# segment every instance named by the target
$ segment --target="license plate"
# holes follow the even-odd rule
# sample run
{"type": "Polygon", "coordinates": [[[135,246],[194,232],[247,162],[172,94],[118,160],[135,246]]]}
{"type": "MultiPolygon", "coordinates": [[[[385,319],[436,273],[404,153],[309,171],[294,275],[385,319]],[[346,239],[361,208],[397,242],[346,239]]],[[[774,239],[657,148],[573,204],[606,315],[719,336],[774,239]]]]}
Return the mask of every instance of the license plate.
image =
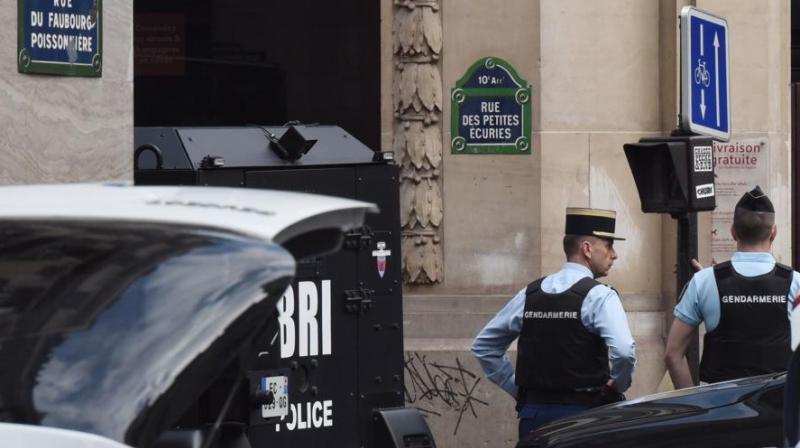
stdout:
{"type": "Polygon", "coordinates": [[[271,392],[274,398],[271,404],[262,405],[261,412],[262,418],[268,418],[283,417],[287,416],[289,411],[288,388],[288,376],[272,376],[268,377],[261,377],[260,384],[261,391],[267,391],[271,392]]]}

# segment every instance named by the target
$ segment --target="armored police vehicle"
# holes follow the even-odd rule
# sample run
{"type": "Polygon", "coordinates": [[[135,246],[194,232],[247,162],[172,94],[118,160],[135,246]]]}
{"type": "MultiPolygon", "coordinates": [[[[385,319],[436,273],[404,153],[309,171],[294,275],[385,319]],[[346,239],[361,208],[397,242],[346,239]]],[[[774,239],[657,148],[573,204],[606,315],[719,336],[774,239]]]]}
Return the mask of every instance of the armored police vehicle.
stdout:
{"type": "MultiPolygon", "coordinates": [[[[73,447],[102,446],[239,448],[248,446],[249,409],[257,410],[259,418],[284,406],[292,394],[270,386],[292,376],[278,371],[263,372],[249,383],[247,373],[258,370],[258,354],[272,349],[272,338],[280,324],[273,316],[278,302],[295,275],[297,254],[320,254],[336,249],[342,233],[361,226],[371,203],[296,193],[226,188],[172,187],[139,187],[116,185],[49,185],[0,187],[0,366],[0,445],[24,448],[46,446],[73,447]]],[[[343,417],[331,406],[315,413],[313,404],[303,418],[337,424],[343,417]]]]}
{"type": "MultiPolygon", "coordinates": [[[[313,248],[314,237],[321,243],[331,236],[323,229],[305,239],[304,249],[288,247],[299,258],[296,277],[283,294],[274,313],[259,318],[278,320],[277,330],[253,354],[257,367],[249,373],[249,410],[239,418],[248,425],[248,434],[253,447],[379,447],[382,430],[390,432],[393,446],[431,447],[435,445],[421,415],[414,409],[404,408],[402,309],[398,169],[389,155],[373,151],[337,126],[291,125],[275,127],[167,128],[137,128],[135,132],[135,182],[139,185],[194,185],[289,190],[355,199],[376,204],[381,213],[368,215],[363,226],[345,233],[341,251],[321,256],[303,252],[313,248]]],[[[202,415],[206,406],[215,399],[213,393],[196,402],[196,413],[202,415]]]]}

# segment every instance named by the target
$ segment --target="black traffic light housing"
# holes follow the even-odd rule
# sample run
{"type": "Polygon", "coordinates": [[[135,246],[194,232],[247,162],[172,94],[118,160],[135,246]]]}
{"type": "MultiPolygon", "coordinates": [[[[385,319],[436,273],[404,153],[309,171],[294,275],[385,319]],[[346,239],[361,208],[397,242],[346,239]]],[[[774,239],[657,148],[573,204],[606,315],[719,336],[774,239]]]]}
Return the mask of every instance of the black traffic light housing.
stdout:
{"type": "Polygon", "coordinates": [[[711,138],[698,136],[673,136],[675,137],[643,138],[637,143],[624,145],[624,150],[635,181],[641,202],[642,211],[646,213],[668,213],[675,214],[711,210],[715,208],[713,144],[711,138]]]}
{"type": "MultiPolygon", "coordinates": [[[[637,144],[624,144],[624,150],[634,178],[640,198],[642,211],[646,213],[668,213],[676,220],[678,229],[677,250],[677,290],[681,291],[693,274],[689,261],[698,257],[697,232],[697,212],[715,209],[715,200],[713,142],[710,137],[694,135],[682,135],[682,130],[675,130],[671,137],[643,138],[637,144]]],[[[697,337],[695,335],[687,353],[692,377],[696,381],[698,376],[699,354],[697,337]]]]}

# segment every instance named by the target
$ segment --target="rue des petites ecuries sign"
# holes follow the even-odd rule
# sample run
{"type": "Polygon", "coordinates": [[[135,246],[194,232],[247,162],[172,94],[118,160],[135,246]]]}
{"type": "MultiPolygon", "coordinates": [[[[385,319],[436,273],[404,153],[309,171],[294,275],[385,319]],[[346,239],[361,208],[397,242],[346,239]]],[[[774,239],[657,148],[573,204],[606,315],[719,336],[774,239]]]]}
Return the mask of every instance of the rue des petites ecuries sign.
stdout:
{"type": "Polygon", "coordinates": [[[521,79],[511,65],[499,58],[487,57],[479,60],[472,65],[451,91],[451,154],[531,154],[531,88],[527,81],[521,79]]]}
{"type": "Polygon", "coordinates": [[[19,72],[57,75],[99,77],[102,73],[102,0],[18,0],[18,46],[17,59],[19,72]]]}

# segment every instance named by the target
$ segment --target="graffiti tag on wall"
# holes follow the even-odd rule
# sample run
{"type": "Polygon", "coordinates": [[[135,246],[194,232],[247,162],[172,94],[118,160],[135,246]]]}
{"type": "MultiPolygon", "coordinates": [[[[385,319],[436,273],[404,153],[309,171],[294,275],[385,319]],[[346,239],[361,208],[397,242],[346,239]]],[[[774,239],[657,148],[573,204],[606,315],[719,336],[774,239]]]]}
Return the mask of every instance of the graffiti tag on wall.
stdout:
{"type": "Polygon", "coordinates": [[[405,396],[406,402],[413,405],[426,416],[442,416],[441,410],[453,412],[459,414],[452,434],[456,435],[464,416],[469,415],[477,419],[476,405],[488,406],[487,402],[476,398],[475,393],[481,377],[467,369],[462,365],[458,357],[455,358],[455,365],[446,365],[427,360],[426,356],[413,352],[407,352],[405,358],[405,368],[407,379],[405,386],[405,396]]]}

